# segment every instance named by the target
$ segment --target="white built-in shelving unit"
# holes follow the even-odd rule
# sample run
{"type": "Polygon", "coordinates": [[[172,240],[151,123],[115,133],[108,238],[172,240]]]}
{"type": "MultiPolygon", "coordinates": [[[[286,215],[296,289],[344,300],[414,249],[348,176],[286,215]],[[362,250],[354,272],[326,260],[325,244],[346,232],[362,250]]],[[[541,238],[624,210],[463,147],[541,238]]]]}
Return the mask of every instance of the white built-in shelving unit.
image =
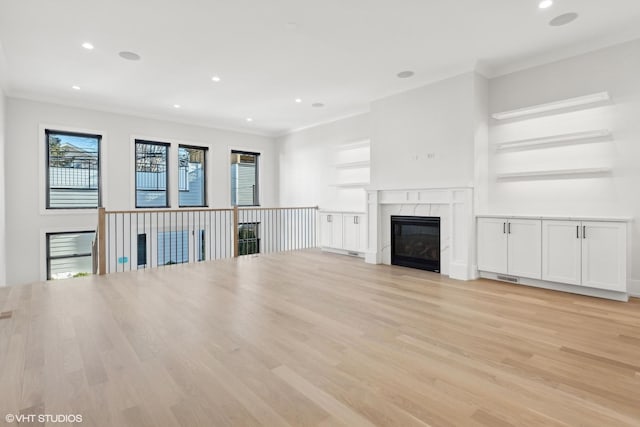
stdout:
{"type": "MultiPolygon", "coordinates": [[[[494,143],[495,150],[499,153],[512,151],[537,150],[552,149],[559,146],[600,143],[613,141],[612,132],[608,129],[591,130],[577,130],[576,132],[542,136],[540,137],[494,143]]],[[[523,120],[543,116],[550,116],[568,111],[574,111],[598,106],[611,100],[609,93],[605,91],[551,102],[492,114],[492,118],[497,121],[506,120],[523,120]]],[[[611,174],[612,168],[606,164],[602,166],[555,169],[529,170],[520,170],[505,172],[498,172],[495,177],[499,181],[547,179],[580,178],[589,178],[611,174]]],[[[570,158],[566,164],[571,165],[570,158]]],[[[550,152],[550,156],[556,153],[550,152]]]]}
{"type": "Polygon", "coordinates": [[[338,145],[336,148],[334,165],[335,173],[335,181],[332,186],[345,189],[365,188],[370,182],[370,140],[361,140],[338,145]]]}

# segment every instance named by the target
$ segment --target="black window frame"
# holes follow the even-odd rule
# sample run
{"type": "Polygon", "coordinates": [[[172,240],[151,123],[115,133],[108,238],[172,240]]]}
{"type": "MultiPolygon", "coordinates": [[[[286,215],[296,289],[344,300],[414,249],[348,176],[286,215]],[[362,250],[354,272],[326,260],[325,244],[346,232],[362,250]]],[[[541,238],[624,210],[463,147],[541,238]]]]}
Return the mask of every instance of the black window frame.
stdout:
{"type": "Polygon", "coordinates": [[[207,184],[208,178],[207,170],[208,156],[208,147],[183,144],[178,144],[178,172],[179,170],[180,152],[180,148],[198,150],[203,151],[203,169],[204,173],[203,178],[203,205],[184,205],[180,204],[180,196],[178,193],[178,208],[190,208],[201,207],[208,208],[208,188],[207,184]]]}
{"type": "Polygon", "coordinates": [[[101,157],[102,141],[103,136],[99,134],[86,133],[51,129],[46,128],[45,131],[45,139],[46,157],[45,166],[46,170],[45,187],[46,197],[45,206],[45,210],[81,210],[96,209],[102,206],[102,161],[101,157]],[[98,159],[97,163],[98,175],[98,199],[97,206],[80,206],[74,207],[70,206],[60,207],[51,207],[50,166],[50,135],[56,135],[62,135],[75,137],[92,138],[97,139],[98,146],[97,149],[97,155],[98,159]]]}
{"type": "MultiPolygon", "coordinates": [[[[255,156],[256,160],[255,165],[255,180],[254,199],[254,203],[249,205],[249,204],[244,205],[238,204],[238,198],[236,193],[236,204],[233,203],[233,194],[230,195],[231,206],[244,207],[260,207],[260,168],[260,159],[261,153],[257,152],[253,152],[241,150],[236,150],[232,149],[230,153],[231,156],[235,154],[246,155],[250,155],[255,156]]],[[[229,169],[229,175],[231,172],[229,169]]]]}
{"type": "Polygon", "coordinates": [[[171,143],[139,139],[134,139],[134,187],[135,209],[154,209],[169,208],[171,207],[170,200],[170,153],[171,143]],[[166,204],[163,206],[138,206],[138,199],[138,158],[137,156],[138,152],[137,148],[138,144],[149,145],[162,146],[166,148],[165,172],[166,176],[165,181],[165,196],[166,204]]]}
{"type": "Polygon", "coordinates": [[[50,236],[54,235],[75,234],[86,234],[93,233],[95,236],[95,230],[82,230],[78,231],[71,231],[49,232],[45,232],[46,259],[45,258],[46,266],[46,276],[47,280],[55,280],[51,278],[51,260],[56,259],[77,258],[92,257],[93,255],[91,247],[89,253],[86,253],[70,255],[65,256],[51,257],[50,242],[50,236]]]}

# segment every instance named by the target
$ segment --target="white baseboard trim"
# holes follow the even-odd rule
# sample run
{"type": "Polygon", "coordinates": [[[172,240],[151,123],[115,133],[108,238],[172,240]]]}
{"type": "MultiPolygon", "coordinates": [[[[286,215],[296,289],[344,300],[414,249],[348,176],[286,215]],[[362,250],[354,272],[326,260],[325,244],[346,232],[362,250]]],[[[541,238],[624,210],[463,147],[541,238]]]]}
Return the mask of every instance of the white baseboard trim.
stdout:
{"type": "Polygon", "coordinates": [[[549,282],[540,280],[523,278],[518,277],[518,283],[513,283],[508,281],[500,280],[497,273],[481,272],[480,273],[480,277],[504,282],[505,283],[510,283],[514,285],[523,285],[547,289],[582,295],[607,299],[624,302],[627,302],[629,295],[623,292],[617,292],[579,286],[549,282]]]}
{"type": "Polygon", "coordinates": [[[628,290],[629,296],[637,298],[640,298],[640,280],[634,279],[629,279],[628,282],[628,290]]]}
{"type": "Polygon", "coordinates": [[[461,263],[451,262],[449,265],[449,277],[453,279],[467,281],[473,279],[472,274],[471,275],[467,264],[461,263]]]}
{"type": "Polygon", "coordinates": [[[377,252],[368,252],[364,254],[365,262],[369,264],[381,264],[380,257],[379,257],[377,252]]]}
{"type": "Polygon", "coordinates": [[[335,253],[336,254],[348,256],[363,258],[365,257],[365,253],[356,252],[340,249],[324,247],[320,249],[325,252],[335,253]]]}

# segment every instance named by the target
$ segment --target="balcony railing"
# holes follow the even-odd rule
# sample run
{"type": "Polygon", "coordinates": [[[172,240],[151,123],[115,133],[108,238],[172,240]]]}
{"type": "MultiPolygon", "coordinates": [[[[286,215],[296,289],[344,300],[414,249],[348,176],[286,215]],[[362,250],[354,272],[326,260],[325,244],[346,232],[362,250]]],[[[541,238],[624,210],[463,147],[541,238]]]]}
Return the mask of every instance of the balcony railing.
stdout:
{"type": "Polygon", "coordinates": [[[94,262],[94,273],[101,274],[157,267],[181,263],[192,263],[258,253],[268,253],[317,247],[317,207],[267,208],[249,208],[122,211],[108,211],[103,208],[98,209],[98,226],[93,250],[94,262]]]}

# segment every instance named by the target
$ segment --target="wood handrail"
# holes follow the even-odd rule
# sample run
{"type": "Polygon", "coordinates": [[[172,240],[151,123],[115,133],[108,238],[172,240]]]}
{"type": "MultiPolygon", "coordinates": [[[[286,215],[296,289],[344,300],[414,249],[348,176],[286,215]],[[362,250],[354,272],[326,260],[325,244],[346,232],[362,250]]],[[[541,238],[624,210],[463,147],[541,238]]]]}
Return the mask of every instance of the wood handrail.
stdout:
{"type": "MultiPolygon", "coordinates": [[[[218,209],[208,208],[196,209],[192,208],[184,209],[185,208],[171,209],[149,209],[125,210],[105,211],[106,214],[133,214],[156,213],[190,212],[231,212],[235,209],[233,207],[229,208],[216,208],[218,209]]],[[[266,210],[281,210],[304,209],[319,209],[319,206],[306,206],[302,207],[277,207],[273,208],[259,207],[236,207],[241,211],[246,211],[253,210],[257,211],[266,210]]]]}

